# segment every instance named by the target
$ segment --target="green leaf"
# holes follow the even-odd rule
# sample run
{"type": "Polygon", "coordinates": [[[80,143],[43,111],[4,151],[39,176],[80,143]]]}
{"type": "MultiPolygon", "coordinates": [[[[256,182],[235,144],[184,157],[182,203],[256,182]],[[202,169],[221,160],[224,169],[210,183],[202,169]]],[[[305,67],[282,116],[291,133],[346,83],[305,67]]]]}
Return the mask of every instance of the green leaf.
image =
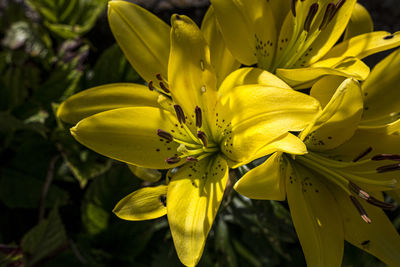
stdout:
{"type": "Polygon", "coordinates": [[[44,220],[34,227],[23,237],[21,245],[22,249],[26,256],[27,265],[30,266],[45,258],[49,256],[57,250],[65,246],[67,241],[67,236],[63,225],[57,210],[57,208],[53,208],[48,218],[44,220]]]}

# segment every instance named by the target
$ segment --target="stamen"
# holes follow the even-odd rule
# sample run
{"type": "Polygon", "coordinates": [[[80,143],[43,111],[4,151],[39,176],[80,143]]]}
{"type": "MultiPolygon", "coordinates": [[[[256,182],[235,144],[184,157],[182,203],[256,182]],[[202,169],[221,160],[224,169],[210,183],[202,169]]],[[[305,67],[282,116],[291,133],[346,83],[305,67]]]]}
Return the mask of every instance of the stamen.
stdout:
{"type": "Polygon", "coordinates": [[[163,81],[163,79],[160,73],[157,73],[156,76],[157,79],[161,81],[163,81]]]}
{"type": "Polygon", "coordinates": [[[197,158],[190,156],[186,158],[186,161],[191,162],[196,162],[199,160],[197,158]]]}
{"type": "Polygon", "coordinates": [[[149,81],[148,86],[148,88],[151,90],[149,91],[154,91],[155,89],[153,85],[153,81],[149,81]]]}
{"type": "Polygon", "coordinates": [[[329,19],[329,22],[328,23],[332,20],[341,7],[342,7],[346,0],[340,0],[336,3],[335,8],[332,13],[329,19]]]}
{"type": "Polygon", "coordinates": [[[297,0],[292,0],[291,3],[291,10],[293,14],[294,17],[296,17],[296,4],[297,0]]]}
{"type": "Polygon", "coordinates": [[[162,90],[166,93],[170,93],[169,89],[165,86],[163,82],[160,82],[159,84],[162,90]]]}
{"type": "Polygon", "coordinates": [[[166,139],[168,141],[173,141],[173,136],[169,133],[163,130],[159,129],[157,131],[157,135],[162,138],[166,139]]]}
{"type": "Polygon", "coordinates": [[[379,154],[374,156],[370,159],[376,161],[385,160],[389,160],[400,161],[400,155],[398,154],[379,154]]]}
{"type": "Polygon", "coordinates": [[[196,127],[200,128],[202,125],[202,115],[201,108],[197,106],[196,106],[195,110],[196,122],[196,127]]]}
{"type": "Polygon", "coordinates": [[[197,137],[200,138],[200,139],[205,147],[207,147],[207,137],[205,133],[201,131],[198,131],[197,133],[197,137]]]}
{"type": "Polygon", "coordinates": [[[361,217],[365,222],[369,224],[371,223],[371,219],[368,216],[365,210],[362,206],[360,202],[353,196],[349,196],[354,206],[355,206],[361,217]]]}
{"type": "Polygon", "coordinates": [[[312,22],[317,12],[319,7],[318,3],[315,3],[310,6],[310,8],[308,14],[304,23],[304,30],[308,32],[309,32],[311,25],[312,22]]]}
{"type": "Polygon", "coordinates": [[[372,147],[368,147],[365,151],[358,155],[357,157],[353,159],[353,162],[357,162],[358,161],[362,158],[368,154],[372,151],[372,147]]]}
{"type": "Polygon", "coordinates": [[[400,163],[396,164],[387,165],[379,167],[376,169],[378,173],[382,173],[392,171],[400,170],[400,163]]]}
{"type": "Polygon", "coordinates": [[[175,113],[176,111],[177,118],[180,124],[181,123],[182,125],[182,121],[184,123],[186,122],[185,115],[182,109],[179,105],[174,105],[175,113]]]}
{"type": "Polygon", "coordinates": [[[181,158],[179,157],[167,157],[169,158],[165,159],[165,162],[169,164],[175,164],[179,162],[180,162],[181,158]]]}
{"type": "Polygon", "coordinates": [[[321,30],[325,29],[329,22],[330,17],[335,8],[335,4],[331,2],[331,3],[328,4],[322,21],[320,25],[319,30],[321,30]]]}
{"type": "Polygon", "coordinates": [[[371,198],[371,197],[367,192],[363,190],[358,186],[352,182],[350,180],[349,183],[349,189],[356,194],[361,198],[365,200],[367,200],[371,198]]]}
{"type": "Polygon", "coordinates": [[[380,208],[385,209],[390,209],[394,208],[394,205],[389,203],[383,202],[371,196],[367,201],[369,203],[380,208]]]}

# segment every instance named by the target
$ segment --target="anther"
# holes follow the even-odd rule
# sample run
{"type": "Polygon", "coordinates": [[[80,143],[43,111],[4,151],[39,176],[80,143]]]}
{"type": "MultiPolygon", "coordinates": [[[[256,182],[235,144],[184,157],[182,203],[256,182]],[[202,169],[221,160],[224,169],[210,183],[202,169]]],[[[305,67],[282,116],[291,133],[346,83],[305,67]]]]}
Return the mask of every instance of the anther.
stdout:
{"type": "Polygon", "coordinates": [[[156,76],[157,79],[161,81],[163,81],[162,77],[160,73],[157,73],[156,76]]]}
{"type": "Polygon", "coordinates": [[[392,34],[390,35],[388,35],[382,38],[385,40],[388,40],[393,38],[395,36],[392,34]]]}
{"type": "Polygon", "coordinates": [[[382,166],[377,168],[376,170],[378,173],[382,173],[392,171],[400,170],[400,162],[398,165],[397,163],[395,164],[388,165],[382,166]]]}
{"type": "Polygon", "coordinates": [[[361,217],[365,222],[370,224],[371,223],[371,219],[368,216],[365,210],[362,206],[360,202],[353,196],[350,196],[350,198],[354,206],[355,206],[361,217]]]}
{"type": "Polygon", "coordinates": [[[296,17],[296,4],[297,0],[292,0],[291,3],[291,10],[294,17],[296,17]]]}
{"type": "Polygon", "coordinates": [[[157,131],[157,135],[160,137],[165,139],[169,141],[173,141],[173,136],[169,133],[163,130],[159,129],[157,131]]]}
{"type": "Polygon", "coordinates": [[[369,203],[380,208],[385,209],[390,209],[394,208],[394,205],[389,203],[383,202],[371,196],[367,201],[369,203]]]}
{"type": "Polygon", "coordinates": [[[335,8],[332,13],[329,19],[329,22],[328,23],[332,20],[341,7],[342,7],[346,0],[340,0],[336,3],[335,8]]]}
{"type": "Polygon", "coordinates": [[[364,157],[372,151],[372,147],[368,147],[368,148],[352,160],[354,161],[352,162],[356,162],[358,161],[362,158],[364,157]]]}
{"type": "Polygon", "coordinates": [[[323,19],[320,25],[319,30],[324,30],[329,23],[329,22],[331,15],[335,8],[335,4],[333,3],[329,3],[327,6],[323,19]]]}
{"type": "Polygon", "coordinates": [[[177,117],[178,120],[181,124],[186,122],[185,116],[183,111],[181,107],[178,105],[174,105],[174,107],[177,117]]]}
{"type": "Polygon", "coordinates": [[[310,8],[308,14],[304,23],[304,30],[308,32],[310,30],[311,24],[317,12],[319,7],[318,3],[315,3],[310,6],[310,8]]]}
{"type": "Polygon", "coordinates": [[[169,89],[165,86],[163,82],[160,82],[159,84],[162,90],[166,93],[170,93],[169,89]]]}
{"type": "Polygon", "coordinates": [[[205,133],[201,131],[198,131],[197,133],[197,137],[201,140],[205,148],[206,146],[207,148],[207,137],[205,133]]]}
{"type": "Polygon", "coordinates": [[[385,160],[389,160],[400,161],[400,155],[398,154],[379,154],[374,156],[370,159],[376,161],[385,160]]]}
{"type": "Polygon", "coordinates": [[[358,186],[352,182],[350,180],[349,185],[349,189],[359,196],[361,198],[365,200],[371,199],[370,198],[371,196],[365,191],[363,190],[358,186]]]}
{"type": "Polygon", "coordinates": [[[196,105],[195,111],[196,123],[196,127],[200,128],[202,125],[202,115],[201,108],[197,106],[196,105]]]}
{"type": "Polygon", "coordinates": [[[199,160],[197,158],[190,156],[189,155],[186,159],[186,161],[191,162],[196,162],[199,160]]]}
{"type": "Polygon", "coordinates": [[[165,159],[165,162],[169,164],[175,164],[179,162],[180,162],[181,158],[179,157],[169,157],[165,159]]]}
{"type": "Polygon", "coordinates": [[[153,85],[153,81],[149,81],[148,86],[148,88],[151,90],[149,91],[154,91],[155,89],[153,85]]]}

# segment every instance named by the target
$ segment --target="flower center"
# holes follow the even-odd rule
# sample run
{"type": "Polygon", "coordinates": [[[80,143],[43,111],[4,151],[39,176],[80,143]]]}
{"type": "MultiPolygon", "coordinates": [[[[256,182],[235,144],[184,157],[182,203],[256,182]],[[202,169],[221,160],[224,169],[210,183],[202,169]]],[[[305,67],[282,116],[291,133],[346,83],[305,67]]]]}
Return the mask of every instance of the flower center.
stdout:
{"type": "Polygon", "coordinates": [[[347,193],[351,201],[362,218],[366,223],[371,223],[371,221],[357,197],[362,199],[373,205],[383,209],[391,209],[394,207],[392,204],[383,202],[370,195],[367,191],[361,188],[358,184],[362,184],[366,186],[385,188],[385,187],[389,190],[395,188],[397,181],[394,179],[383,178],[379,177],[380,173],[395,171],[400,169],[400,163],[384,165],[372,170],[364,170],[367,168],[356,168],[362,166],[366,166],[373,161],[389,160],[400,161],[400,155],[394,154],[379,154],[367,159],[361,160],[373,150],[370,146],[367,149],[354,158],[352,162],[343,162],[330,159],[313,152],[309,152],[308,154],[296,157],[296,161],[305,166],[313,170],[327,178],[331,182],[337,185],[347,193]]]}
{"type": "Polygon", "coordinates": [[[303,9],[307,0],[301,0],[299,4],[297,0],[292,0],[291,9],[294,19],[294,23],[292,35],[287,37],[281,36],[280,42],[278,42],[276,47],[278,56],[275,61],[275,63],[272,68],[272,72],[279,68],[288,68],[305,67],[311,56],[311,52],[313,49],[312,45],[322,31],[324,31],[340,9],[342,7],[346,0],[340,0],[335,4],[332,2],[328,3],[325,8],[320,6],[317,2],[314,3],[309,6],[308,11],[303,9]],[[296,13],[296,7],[303,12],[296,13]]]}
{"type": "Polygon", "coordinates": [[[203,130],[203,118],[201,108],[197,106],[196,107],[192,116],[195,119],[196,133],[193,133],[189,126],[193,124],[190,120],[184,113],[183,109],[178,105],[174,105],[176,116],[180,125],[175,124],[176,130],[171,130],[172,133],[165,131],[161,129],[158,129],[157,134],[160,137],[164,139],[168,142],[175,142],[180,144],[177,149],[177,153],[175,156],[166,158],[165,161],[169,164],[175,164],[179,162],[183,159],[186,159],[186,161],[198,161],[214,154],[219,151],[218,147],[208,135],[203,130]],[[176,135],[177,131],[178,132],[182,130],[189,136],[191,140],[189,141],[179,139],[176,135]]]}

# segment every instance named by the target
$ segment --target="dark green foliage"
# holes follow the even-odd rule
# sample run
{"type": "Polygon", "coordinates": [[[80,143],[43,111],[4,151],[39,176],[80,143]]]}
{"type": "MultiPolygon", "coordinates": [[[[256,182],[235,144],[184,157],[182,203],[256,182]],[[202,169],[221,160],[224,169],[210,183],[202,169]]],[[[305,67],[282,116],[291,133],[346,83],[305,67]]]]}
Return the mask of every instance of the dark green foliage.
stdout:
{"type": "MultiPolygon", "coordinates": [[[[175,252],[166,217],[151,221],[139,222],[122,221],[111,212],[115,204],[126,195],[139,188],[147,185],[132,174],[126,165],[101,156],[82,146],[72,138],[69,132],[70,126],[58,121],[55,115],[58,105],[72,94],[91,87],[114,82],[143,82],[127,61],[113,39],[106,22],[106,0],[0,0],[0,266],[46,266],[135,266],[139,267],[182,266],[175,252]]],[[[305,266],[303,255],[285,202],[263,201],[252,201],[238,195],[230,187],[211,231],[199,266],[305,266]]],[[[343,266],[380,266],[374,258],[349,245],[346,249],[343,266]]],[[[163,10],[160,16],[167,19],[172,12],[187,13],[197,21],[201,20],[203,8],[182,10],[163,10]]],[[[399,209],[389,213],[397,227],[400,223],[399,209]]],[[[240,177],[246,170],[241,168],[242,173],[237,172],[240,177]]]]}

